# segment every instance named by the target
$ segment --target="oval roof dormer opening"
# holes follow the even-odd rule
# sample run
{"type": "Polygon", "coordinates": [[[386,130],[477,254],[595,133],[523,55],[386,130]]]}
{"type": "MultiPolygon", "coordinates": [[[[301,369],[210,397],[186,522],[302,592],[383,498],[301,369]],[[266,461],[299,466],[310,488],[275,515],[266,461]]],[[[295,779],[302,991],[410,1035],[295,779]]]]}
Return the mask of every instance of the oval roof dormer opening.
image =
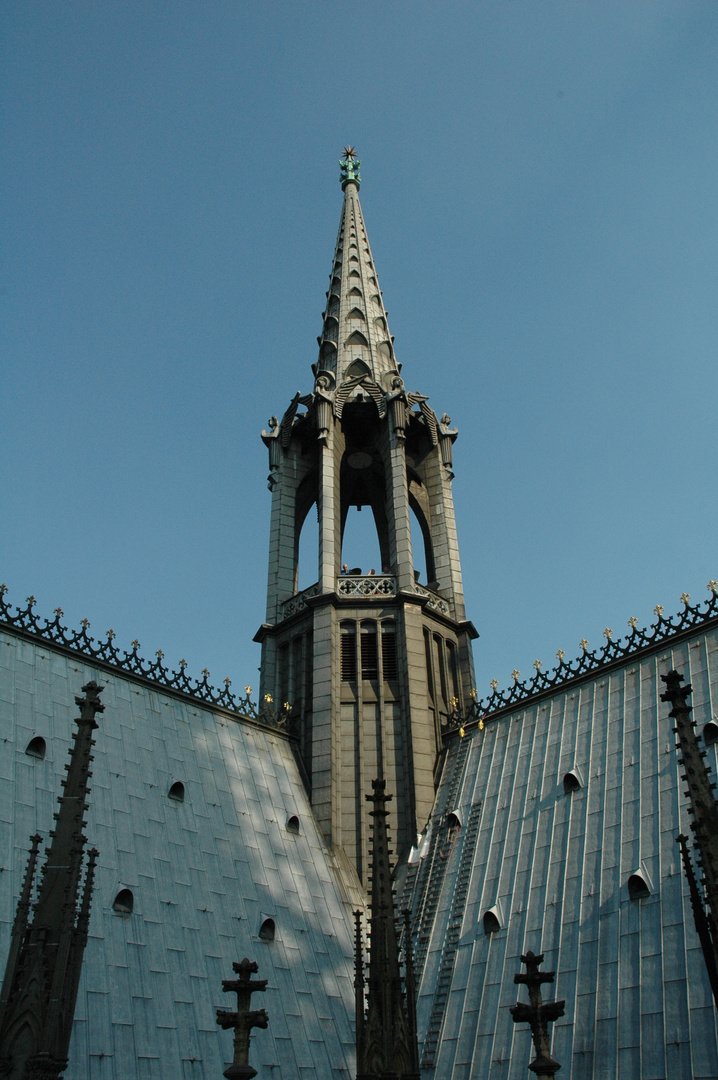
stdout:
{"type": "Polygon", "coordinates": [[[35,736],[29,743],[25,751],[27,756],[40,760],[44,759],[46,752],[46,742],[44,738],[40,736],[35,736]]]}

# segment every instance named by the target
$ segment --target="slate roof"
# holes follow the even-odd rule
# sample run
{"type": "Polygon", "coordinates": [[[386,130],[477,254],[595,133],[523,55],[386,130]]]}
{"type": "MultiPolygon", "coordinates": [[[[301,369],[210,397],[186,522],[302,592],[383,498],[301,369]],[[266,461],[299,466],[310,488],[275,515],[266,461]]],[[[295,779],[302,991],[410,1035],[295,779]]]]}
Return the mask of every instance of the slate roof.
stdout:
{"type": "MultiPolygon", "coordinates": [[[[566,1000],[565,1016],[554,1024],[553,1055],[562,1065],[562,1076],[617,1078],[715,1078],[718,1074],[718,1033],[710,988],[682,874],[676,836],[690,828],[667,706],[658,700],[663,687],[658,675],[674,667],[693,683],[694,716],[699,733],[718,708],[718,630],[710,628],[688,640],[661,645],[651,653],[583,681],[570,682],[537,702],[510,710],[452,740],[420,863],[411,869],[404,899],[412,887],[417,957],[425,956],[419,998],[418,1021],[422,1064],[443,1079],[523,1077],[532,1056],[529,1028],[514,1025],[508,1009],[518,998],[512,975],[521,970],[519,957],[529,949],[545,953],[544,969],[559,973],[549,996],[566,1000]],[[649,897],[630,900],[626,881],[638,870],[650,885],[649,897]],[[565,794],[563,778],[571,770],[581,779],[579,789],[565,794]],[[493,910],[501,928],[485,934],[484,915],[493,910]]],[[[708,751],[715,774],[715,744],[708,751]]]]}
{"type": "Polygon", "coordinates": [[[270,981],[261,1003],[271,1016],[268,1030],[254,1033],[250,1061],[267,1077],[350,1077],[354,1069],[354,1008],[351,907],[336,866],[317,829],[288,739],[260,726],[230,718],[225,713],[152,688],[2,630],[0,639],[0,832],[0,957],[4,957],[31,834],[37,830],[47,839],[67,756],[77,690],[92,677],[104,685],[105,710],[96,737],[87,836],[100,852],[88,941],[66,1080],[178,1077],[217,1078],[231,1060],[232,1033],[218,1029],[214,1009],[234,1006],[220,984],[232,976],[231,963],[246,956],[259,962],[259,976],[270,981]],[[113,912],[113,900],[123,887],[134,893],[134,910],[129,916],[113,912]],[[29,757],[25,747],[38,734],[48,742],[45,760],[29,757]],[[276,921],[276,940],[265,944],[257,935],[266,918],[276,921]],[[184,803],[168,798],[169,788],[179,779],[185,786],[184,803]],[[298,835],[285,828],[290,815],[300,818],[298,835]]]}
{"type": "MultiPolygon", "coordinates": [[[[67,1078],[217,1078],[231,1059],[231,1034],[215,1027],[215,1008],[231,1005],[220,988],[235,959],[256,959],[269,984],[264,1000],[271,1026],[253,1036],[251,1060],[263,1076],[332,1078],[354,1076],[354,1011],[351,896],[316,826],[287,736],[185,696],[8,627],[0,630],[0,939],[0,957],[4,957],[31,833],[48,833],[67,756],[76,690],[93,676],[104,685],[105,708],[97,735],[87,835],[101,854],[67,1078]],[[113,912],[112,902],[121,888],[131,889],[136,900],[131,916],[113,912]],[[25,747],[38,734],[48,741],[45,760],[29,757],[25,747]],[[275,942],[261,942],[257,931],[266,917],[276,921],[275,942]],[[184,803],[168,798],[169,788],[179,779],[185,786],[184,803]],[[293,813],[300,819],[298,836],[285,828],[293,813]]],[[[709,623],[501,711],[451,737],[430,825],[407,871],[402,898],[414,911],[415,957],[421,975],[418,1017],[423,1076],[452,1080],[524,1078],[531,1053],[529,1029],[513,1025],[508,1008],[518,997],[513,977],[527,948],[545,954],[544,968],[557,971],[554,997],[566,999],[565,1016],[554,1024],[553,1051],[567,1077],[713,1080],[718,1074],[716,1017],[674,838],[689,825],[667,705],[659,702],[661,673],[675,666],[694,684],[692,701],[699,734],[718,712],[718,627],[709,623]],[[638,870],[651,889],[645,900],[630,899],[626,880],[638,870]],[[570,771],[580,786],[567,794],[562,780],[570,771]],[[485,934],[485,913],[493,912],[499,928],[485,934]]],[[[715,772],[716,744],[707,749],[715,772]]]]}

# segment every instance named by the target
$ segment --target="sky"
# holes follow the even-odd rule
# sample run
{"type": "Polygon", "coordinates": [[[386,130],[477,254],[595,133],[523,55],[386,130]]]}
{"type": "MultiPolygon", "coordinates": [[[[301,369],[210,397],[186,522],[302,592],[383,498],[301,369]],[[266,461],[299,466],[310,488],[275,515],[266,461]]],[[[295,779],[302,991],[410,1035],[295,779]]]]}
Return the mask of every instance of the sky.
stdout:
{"type": "MultiPolygon", "coordinates": [[[[271,414],[282,414],[296,391],[308,392],[341,207],[338,161],[343,145],[354,144],[362,163],[361,203],[407,389],[421,392],[459,428],[453,485],[468,615],[481,635],[474,647],[479,694],[542,661],[548,669],[558,648],[575,657],[582,637],[599,646],[605,626],[622,636],[630,615],[649,625],[655,604],[677,612],[683,591],[702,601],[718,572],[715,421],[718,323],[718,6],[714,2],[482,0],[385,0],[69,2],[6,0],[0,13],[0,120],[3,145],[1,285],[0,576],[14,605],[32,593],[43,616],[59,606],[73,628],[85,617],[98,637],[112,627],[118,645],[187,662],[189,673],[256,687],[259,647],[251,639],[264,619],[270,502],[267,457],[259,435],[271,414]]],[[[372,559],[366,514],[357,517],[347,561],[357,566],[372,559]]],[[[301,546],[304,584],[313,576],[307,541],[301,546]]]]}

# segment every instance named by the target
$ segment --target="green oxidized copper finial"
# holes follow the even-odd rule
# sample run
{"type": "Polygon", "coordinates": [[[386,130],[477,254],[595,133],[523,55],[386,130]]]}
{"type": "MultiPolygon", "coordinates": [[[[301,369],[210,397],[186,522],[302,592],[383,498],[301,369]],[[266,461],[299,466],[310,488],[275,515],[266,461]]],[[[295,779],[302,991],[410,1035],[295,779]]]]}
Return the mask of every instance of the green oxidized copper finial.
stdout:
{"type": "Polygon", "coordinates": [[[343,156],[340,160],[341,178],[342,189],[346,190],[347,183],[352,182],[356,184],[358,189],[361,182],[360,169],[360,162],[356,155],[354,146],[345,146],[343,156]]]}

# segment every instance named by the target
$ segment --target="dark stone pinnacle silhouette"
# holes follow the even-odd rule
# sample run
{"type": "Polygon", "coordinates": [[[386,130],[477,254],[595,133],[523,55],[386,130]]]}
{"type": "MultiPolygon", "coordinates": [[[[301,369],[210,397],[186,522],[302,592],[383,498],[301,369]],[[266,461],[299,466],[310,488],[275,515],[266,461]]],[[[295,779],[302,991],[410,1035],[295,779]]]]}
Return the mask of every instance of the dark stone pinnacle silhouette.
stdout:
{"type": "Polygon", "coordinates": [[[691,804],[687,812],[694,818],[691,827],[699,854],[698,865],[702,867],[704,876],[705,900],[701,894],[693,869],[687,844],[687,837],[682,834],[677,838],[689,887],[694,919],[705,961],[715,1003],[718,1008],[718,803],[713,793],[715,785],[709,780],[710,769],[705,763],[706,752],[700,749],[691,715],[692,707],[686,702],[692,691],[691,684],[682,685],[683,675],[674,670],[660,677],[667,687],[660,699],[673,705],[669,715],[676,720],[673,731],[678,740],[679,762],[685,770],[681,778],[687,785],[687,794],[691,804]]]}
{"type": "Polygon", "coordinates": [[[105,709],[98,696],[103,688],[92,680],[82,688],[86,696],[74,698],[81,711],[65,779],[49,847],[32,918],[29,911],[41,836],[34,835],[12,932],[11,945],[0,997],[0,1076],[9,1080],[56,1080],[67,1066],[70,1039],[84,951],[87,940],[97,849],[91,849],[81,898],[78,907],[85,840],[84,832],[94,731],[97,726],[95,715],[105,709]]]}
{"type": "Polygon", "coordinates": [[[216,1022],[224,1029],[234,1028],[234,1062],[222,1073],[228,1080],[250,1080],[257,1075],[257,1070],[248,1064],[251,1031],[253,1027],[268,1028],[268,1015],[265,1009],[250,1011],[251,996],[255,992],[265,992],[268,980],[252,980],[250,975],[258,973],[258,964],[245,958],[239,963],[233,963],[233,970],[240,978],[231,980],[223,980],[222,984],[224,992],[237,992],[237,1011],[230,1011],[218,1009],[216,1022]]]}
{"type": "Polygon", "coordinates": [[[553,983],[555,978],[555,972],[539,972],[538,968],[544,958],[543,954],[535,955],[530,949],[526,955],[521,955],[521,962],[526,965],[527,973],[517,973],[514,977],[514,983],[527,985],[530,1001],[529,1005],[519,1002],[510,1009],[514,1023],[529,1023],[536,1052],[536,1058],[528,1065],[529,1070],[535,1072],[540,1080],[550,1080],[562,1066],[551,1056],[548,1024],[564,1014],[565,1001],[543,1002],[540,988],[542,983],[553,983]]]}
{"type": "Polygon", "coordinates": [[[393,797],[385,794],[385,780],[372,780],[373,794],[365,798],[374,805],[370,813],[373,822],[371,863],[370,940],[368,991],[365,1010],[365,984],[361,937],[361,912],[355,912],[355,969],[357,1048],[357,1080],[419,1080],[419,1065],[416,1024],[414,976],[407,913],[404,914],[405,939],[408,943],[406,957],[406,996],[402,991],[397,930],[394,909],[388,839],[386,803],[393,797]]]}

